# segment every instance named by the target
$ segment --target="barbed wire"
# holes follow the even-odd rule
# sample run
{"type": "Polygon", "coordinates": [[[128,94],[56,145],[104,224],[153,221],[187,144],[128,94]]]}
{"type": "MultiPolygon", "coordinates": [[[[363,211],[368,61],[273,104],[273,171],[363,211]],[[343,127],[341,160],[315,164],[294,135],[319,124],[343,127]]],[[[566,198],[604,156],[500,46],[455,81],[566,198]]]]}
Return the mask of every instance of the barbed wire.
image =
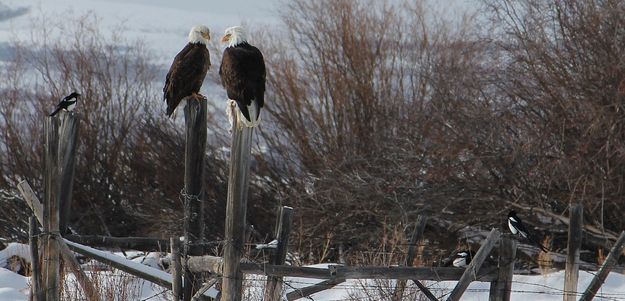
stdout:
{"type": "MultiPolygon", "coordinates": [[[[564,296],[566,294],[573,294],[581,296],[584,293],[572,292],[568,292],[562,289],[542,284],[528,282],[522,281],[512,280],[512,284],[518,284],[539,287],[550,290],[549,292],[534,291],[513,289],[509,292],[519,293],[544,294],[564,296]]],[[[395,289],[396,285],[391,283],[394,279],[380,279],[390,283],[386,286],[380,283],[370,284],[346,284],[342,283],[328,288],[326,290],[366,289],[395,289]]],[[[265,288],[266,279],[249,277],[244,276],[244,280],[256,288],[265,288]]],[[[300,290],[293,285],[296,284],[308,286],[318,284],[318,282],[311,283],[306,281],[290,280],[284,279],[283,284],[289,287],[293,290],[300,290]]],[[[498,269],[500,265],[506,265],[513,264],[517,259],[512,257],[509,261],[490,267],[490,271],[484,272],[483,276],[473,275],[477,282],[485,275],[498,269]]],[[[613,300],[625,300],[625,293],[600,293],[597,298],[606,298],[601,296],[608,296],[613,300]],[[615,298],[622,296],[624,298],[615,298]]],[[[252,262],[263,264],[252,258],[247,253],[242,252],[244,258],[252,262]]],[[[490,289],[467,289],[468,292],[490,292],[490,289]]],[[[441,282],[440,277],[439,280],[426,287],[431,290],[441,282]]],[[[448,291],[441,298],[451,293],[452,289],[448,291]]],[[[312,297],[308,296],[307,299],[315,301],[312,297]]],[[[221,275],[220,278],[229,278],[221,275]]],[[[593,272],[587,272],[594,276],[593,272]]],[[[441,290],[441,288],[436,289],[441,290]]]]}
{"type": "MultiPolygon", "coordinates": [[[[583,292],[566,291],[562,289],[542,284],[519,281],[512,281],[513,284],[517,284],[530,285],[548,289],[552,291],[540,291],[517,289],[511,289],[510,292],[515,293],[563,296],[566,294],[571,294],[577,296],[583,295],[583,292]]],[[[378,283],[368,284],[361,282],[365,279],[359,279],[360,283],[354,284],[347,284],[343,283],[324,289],[327,290],[341,290],[378,289],[394,290],[396,286],[391,279],[377,279],[384,280],[389,284],[378,283]]],[[[258,278],[248,278],[243,279],[246,283],[246,287],[251,288],[265,288],[266,279],[258,278]]],[[[602,292],[595,297],[598,298],[608,298],[612,300],[625,300],[625,293],[609,292],[602,292]]],[[[283,283],[294,291],[301,290],[293,285],[297,284],[308,286],[318,284],[318,282],[310,282],[294,280],[284,280],[283,283]]],[[[432,285],[426,287],[430,289],[442,290],[447,291],[438,298],[444,297],[450,294],[453,288],[433,287],[441,284],[435,280],[432,285]]],[[[490,292],[490,288],[467,288],[465,292],[481,293],[490,292]]],[[[415,290],[420,290],[415,286],[409,286],[415,290]]],[[[309,296],[307,296],[310,301],[315,299],[309,296]]],[[[237,279],[223,276],[221,278],[237,279]]],[[[337,299],[341,301],[346,299],[337,299]]]]}

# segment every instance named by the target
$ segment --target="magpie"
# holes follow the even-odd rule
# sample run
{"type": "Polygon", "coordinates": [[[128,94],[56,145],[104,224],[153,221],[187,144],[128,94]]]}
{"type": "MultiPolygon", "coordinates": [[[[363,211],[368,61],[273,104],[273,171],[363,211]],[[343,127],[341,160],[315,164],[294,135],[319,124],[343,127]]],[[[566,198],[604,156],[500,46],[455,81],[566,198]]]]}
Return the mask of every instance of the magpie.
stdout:
{"type": "Polygon", "coordinates": [[[53,116],[57,114],[60,110],[70,111],[73,110],[76,104],[77,100],[80,95],[80,94],[76,92],[73,92],[69,95],[64,97],[59,103],[56,107],[56,109],[48,116],[53,116]]]}
{"type": "Polygon", "coordinates": [[[460,267],[464,268],[469,265],[472,259],[472,254],[467,250],[463,251],[461,251],[456,253],[453,260],[452,265],[455,267],[460,267]]]}
{"type": "Polygon", "coordinates": [[[515,211],[511,210],[508,214],[508,226],[512,234],[515,235],[519,234],[522,237],[528,240],[541,248],[544,252],[548,252],[548,249],[529,235],[529,233],[519,217],[517,216],[515,211]]]}

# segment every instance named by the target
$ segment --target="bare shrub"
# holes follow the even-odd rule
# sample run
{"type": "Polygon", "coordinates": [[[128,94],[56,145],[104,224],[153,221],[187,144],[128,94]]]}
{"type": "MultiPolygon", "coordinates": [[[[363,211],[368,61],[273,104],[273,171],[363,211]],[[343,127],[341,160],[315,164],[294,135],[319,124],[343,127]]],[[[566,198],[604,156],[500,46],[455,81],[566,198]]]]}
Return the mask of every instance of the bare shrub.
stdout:
{"type": "Polygon", "coordinates": [[[271,149],[271,156],[264,157],[275,170],[275,175],[283,185],[284,201],[295,204],[300,240],[319,248],[326,237],[333,237],[333,245],[343,244],[348,246],[366,242],[378,243],[384,228],[382,224],[385,219],[404,224],[411,222],[412,214],[421,205],[430,202],[441,208],[459,194],[469,198],[472,190],[451,181],[476,169],[473,162],[461,162],[472,129],[495,130],[488,125],[492,112],[480,98],[476,74],[485,73],[481,65],[484,46],[473,38],[469,20],[462,24],[464,29],[453,31],[439,18],[429,13],[419,4],[391,4],[369,1],[299,1],[290,2],[283,13],[286,29],[286,40],[273,38],[274,43],[268,43],[271,55],[266,57],[269,73],[268,106],[271,126],[263,128],[263,137],[271,149]],[[471,120],[453,119],[461,114],[471,116],[471,120]],[[482,122],[465,127],[476,120],[482,122]],[[445,140],[452,136],[458,141],[445,140]]]}
{"type": "Polygon", "coordinates": [[[624,184],[622,177],[625,167],[623,149],[625,130],[622,123],[625,95],[618,90],[625,77],[625,59],[621,54],[625,41],[625,5],[619,1],[494,1],[490,2],[497,29],[496,43],[506,59],[498,78],[499,95],[512,106],[514,139],[511,144],[515,155],[524,166],[523,173],[503,175],[511,199],[562,213],[569,202],[583,202],[585,221],[611,229],[623,229],[624,184]]]}
{"type": "MultiPolygon", "coordinates": [[[[285,40],[272,36],[267,59],[270,71],[267,110],[270,114],[270,126],[263,128],[263,137],[272,151],[265,159],[282,185],[283,200],[297,207],[300,254],[306,254],[306,248],[320,250],[330,239],[329,248],[381,241],[385,218],[408,224],[419,206],[429,204],[434,215],[485,228],[503,225],[502,213],[510,202],[539,207],[561,214],[570,201],[585,203],[587,220],[609,229],[622,229],[623,198],[622,108],[625,73],[623,59],[619,52],[625,42],[623,4],[617,1],[590,3],[579,1],[490,1],[481,22],[483,32],[477,30],[472,19],[466,18],[455,30],[418,3],[391,5],[387,3],[360,1],[313,1],[299,0],[288,4],[282,16],[286,24],[285,40]]],[[[450,244],[435,237],[432,244],[453,249],[450,244]]],[[[554,237],[554,246],[562,243],[561,237],[554,237]]]]}
{"type": "MultiPolygon", "coordinates": [[[[44,19],[33,21],[42,26],[33,26],[33,41],[17,40],[11,44],[15,57],[1,72],[6,80],[0,83],[0,96],[4,105],[0,106],[0,187],[2,191],[0,205],[3,211],[15,213],[0,217],[0,236],[25,240],[29,211],[14,188],[20,179],[27,179],[37,191],[42,191],[42,126],[44,117],[52,110],[60,98],[74,90],[83,94],[76,108],[81,118],[72,210],[71,227],[84,234],[165,236],[181,234],[183,205],[180,195],[183,184],[184,144],[184,129],[164,116],[161,89],[165,71],[151,63],[151,53],[138,41],[130,41],[123,38],[123,28],[113,30],[111,34],[102,33],[96,16],[89,14],[75,19],[58,21],[44,19]]],[[[206,216],[211,238],[220,237],[223,232],[223,214],[225,210],[227,166],[227,155],[222,152],[223,143],[208,144],[207,152],[206,193],[209,203],[206,216]]],[[[250,220],[257,225],[256,230],[263,230],[266,224],[255,220],[272,215],[274,208],[257,205],[264,200],[271,200],[271,190],[251,189],[250,195],[259,202],[251,201],[249,206],[257,206],[259,214],[250,220]]],[[[224,141],[221,128],[209,117],[210,127],[216,130],[212,139],[218,142],[224,141]]],[[[251,186],[262,186],[261,182],[254,181],[251,186]]]]}

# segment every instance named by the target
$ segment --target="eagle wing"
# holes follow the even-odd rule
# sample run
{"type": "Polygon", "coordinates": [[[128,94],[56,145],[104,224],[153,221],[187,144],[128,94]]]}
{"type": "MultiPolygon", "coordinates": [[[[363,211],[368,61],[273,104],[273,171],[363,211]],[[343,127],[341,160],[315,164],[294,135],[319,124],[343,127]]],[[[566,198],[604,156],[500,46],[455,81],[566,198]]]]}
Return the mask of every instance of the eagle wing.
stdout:
{"type": "Polygon", "coordinates": [[[264,97],[266,77],[266,72],[264,60],[261,52],[255,47],[248,45],[243,46],[229,47],[224,50],[222,61],[219,72],[221,78],[222,84],[226,90],[229,98],[238,102],[240,107],[250,105],[252,98],[256,100],[261,109],[264,104],[264,97]]]}
{"type": "Polygon", "coordinates": [[[167,103],[167,115],[170,116],[183,98],[188,96],[194,93],[198,93],[206,76],[210,63],[210,57],[206,46],[202,44],[193,44],[189,43],[177,54],[166,76],[165,84],[163,90],[164,98],[167,103]]]}

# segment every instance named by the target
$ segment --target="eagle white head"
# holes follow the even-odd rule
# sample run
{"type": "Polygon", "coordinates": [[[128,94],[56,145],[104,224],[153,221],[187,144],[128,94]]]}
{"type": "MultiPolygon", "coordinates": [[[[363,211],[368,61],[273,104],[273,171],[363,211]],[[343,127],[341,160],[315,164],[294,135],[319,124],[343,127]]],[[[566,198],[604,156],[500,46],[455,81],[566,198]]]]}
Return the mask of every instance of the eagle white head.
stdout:
{"type": "Polygon", "coordinates": [[[221,41],[227,44],[227,47],[232,47],[238,45],[242,43],[247,42],[247,35],[243,27],[239,26],[235,26],[226,29],[223,37],[221,41]]]}
{"type": "Polygon", "coordinates": [[[190,30],[188,38],[189,38],[189,43],[200,43],[206,45],[210,39],[210,33],[209,28],[203,25],[199,25],[195,26],[190,30]]]}

